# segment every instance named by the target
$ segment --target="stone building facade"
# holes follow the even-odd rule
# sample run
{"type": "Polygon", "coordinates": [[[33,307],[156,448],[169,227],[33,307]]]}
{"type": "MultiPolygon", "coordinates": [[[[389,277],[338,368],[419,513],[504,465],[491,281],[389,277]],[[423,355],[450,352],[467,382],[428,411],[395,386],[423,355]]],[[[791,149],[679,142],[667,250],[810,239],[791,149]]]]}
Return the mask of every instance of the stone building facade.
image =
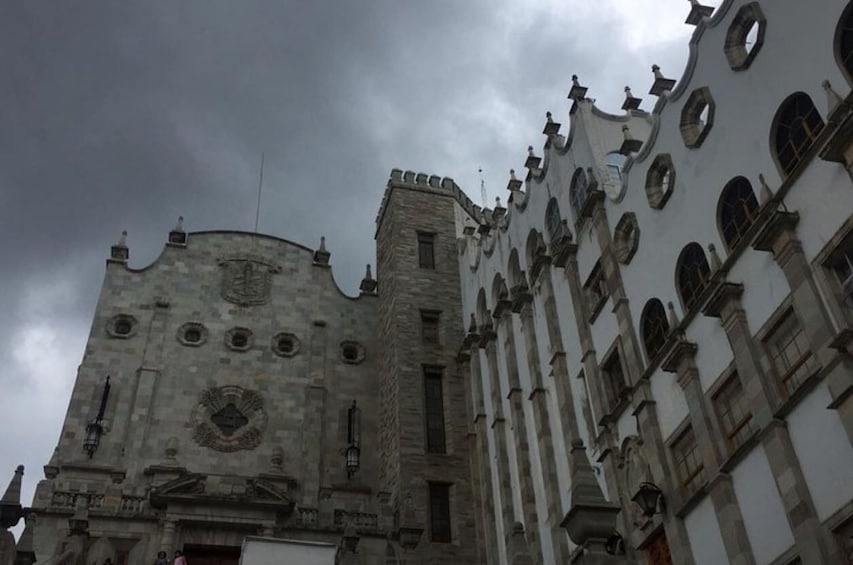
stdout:
{"type": "Polygon", "coordinates": [[[162,257],[145,269],[130,269],[126,244],[114,245],[90,337],[58,445],[28,513],[16,498],[20,474],[0,503],[3,528],[25,513],[28,524],[15,552],[3,537],[0,565],[16,562],[145,564],[159,550],[184,549],[193,561],[234,561],[245,535],[335,543],[340,563],[616,564],[830,564],[853,561],[853,3],[723,0],[714,8],[691,1],[687,24],[695,26],[687,68],[677,82],[655,65],[649,93],[656,101],[648,113],[628,87],[620,115],[599,109],[576,76],[569,94],[568,135],[548,113],[541,156],[529,147],[524,179],[511,172],[507,207],[475,207],[451,179],[393,170],[376,221],[377,278],[366,275],[358,298],[342,296],[331,275],[328,253],[255,233],[171,231],[162,257]]]}

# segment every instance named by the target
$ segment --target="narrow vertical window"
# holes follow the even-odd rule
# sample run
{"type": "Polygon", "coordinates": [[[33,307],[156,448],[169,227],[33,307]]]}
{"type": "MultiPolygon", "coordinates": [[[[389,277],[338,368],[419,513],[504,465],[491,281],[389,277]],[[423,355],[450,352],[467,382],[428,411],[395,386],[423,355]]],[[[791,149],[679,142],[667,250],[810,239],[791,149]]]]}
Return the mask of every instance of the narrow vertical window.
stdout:
{"type": "Polygon", "coordinates": [[[431,541],[435,542],[448,543],[452,542],[451,523],[450,500],[450,485],[442,483],[429,483],[430,523],[430,527],[431,541]]]}
{"type": "Polygon", "coordinates": [[[704,483],[704,466],[695,436],[692,429],[688,427],[676,441],[672,446],[673,457],[675,461],[677,475],[683,491],[686,496],[693,494],[704,483]]]}
{"type": "Polygon", "coordinates": [[[421,312],[422,334],[422,340],[424,344],[431,345],[439,345],[440,341],[439,325],[441,312],[437,311],[423,310],[421,312]]]}
{"type": "Polygon", "coordinates": [[[752,436],[756,429],[741,382],[736,372],[720,389],[713,398],[713,402],[717,411],[723,431],[726,436],[730,451],[732,452],[742,445],[752,436]]]}
{"type": "Polygon", "coordinates": [[[426,440],[427,453],[446,454],[445,427],[442,384],[443,376],[442,369],[429,367],[424,369],[425,410],[426,424],[426,440]]]}
{"type": "Polygon", "coordinates": [[[774,329],[766,341],[768,352],[778,376],[784,395],[789,396],[805,382],[807,378],[820,368],[817,361],[813,356],[807,338],[793,310],[789,310],[774,329]]]}
{"type": "Polygon", "coordinates": [[[420,268],[431,269],[435,268],[434,246],[435,240],[435,234],[432,233],[418,232],[418,244],[419,264],[420,268]]]}
{"type": "Polygon", "coordinates": [[[610,403],[609,408],[612,412],[617,407],[622,399],[627,387],[620,357],[617,350],[602,364],[601,369],[609,394],[609,399],[610,403]]]}

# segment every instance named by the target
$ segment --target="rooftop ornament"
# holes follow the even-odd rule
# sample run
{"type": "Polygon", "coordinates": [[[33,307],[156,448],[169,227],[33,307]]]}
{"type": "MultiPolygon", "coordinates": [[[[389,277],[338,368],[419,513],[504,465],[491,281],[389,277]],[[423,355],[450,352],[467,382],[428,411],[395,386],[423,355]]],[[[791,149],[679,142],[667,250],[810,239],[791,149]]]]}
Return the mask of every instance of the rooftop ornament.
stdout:
{"type": "Polygon", "coordinates": [[[127,231],[123,230],[117,243],[111,247],[110,259],[119,262],[126,262],[129,258],[129,250],[127,244],[127,231]]]}
{"type": "Polygon", "coordinates": [[[561,124],[554,122],[552,114],[549,110],[546,114],[546,123],[543,129],[542,133],[545,135],[550,137],[557,134],[561,126],[561,124]]]}
{"type": "Polygon", "coordinates": [[[528,156],[525,163],[525,168],[532,170],[538,169],[541,159],[534,154],[533,146],[528,146],[528,156]]]}
{"type": "Polygon", "coordinates": [[[168,243],[176,245],[185,245],[187,240],[187,236],[184,230],[183,225],[183,216],[179,216],[178,220],[174,228],[170,232],[168,238],[168,243]]]}
{"type": "Polygon", "coordinates": [[[624,90],[625,92],[625,100],[621,108],[626,111],[633,110],[638,110],[642,100],[641,98],[634,97],[629,86],[625,86],[624,90]]]}
{"type": "Polygon", "coordinates": [[[672,90],[676,82],[674,79],[665,78],[661,72],[659,66],[655,64],[652,68],[655,80],[649,92],[651,95],[660,96],[665,92],[672,90]]]}
{"type": "Polygon", "coordinates": [[[588,88],[580,85],[577,74],[572,74],[572,83],[573,85],[568,95],[568,98],[575,101],[582,100],[585,98],[588,88]]]}
{"type": "Polygon", "coordinates": [[[624,140],[620,148],[619,153],[626,156],[639,151],[642,146],[643,142],[640,140],[635,139],[631,136],[629,127],[626,123],[622,128],[624,140]]]}
{"type": "Polygon", "coordinates": [[[691,25],[698,25],[703,18],[711,16],[715,9],[711,6],[706,6],[701,4],[696,0],[689,0],[691,5],[691,9],[684,23],[691,25]]]}

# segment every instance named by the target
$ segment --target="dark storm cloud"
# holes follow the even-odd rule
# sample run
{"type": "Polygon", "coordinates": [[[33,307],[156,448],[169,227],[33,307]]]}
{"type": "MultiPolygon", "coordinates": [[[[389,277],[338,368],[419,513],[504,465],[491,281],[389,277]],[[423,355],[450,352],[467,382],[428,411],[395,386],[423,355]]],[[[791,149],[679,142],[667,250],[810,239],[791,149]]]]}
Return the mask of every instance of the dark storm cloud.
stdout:
{"type": "Polygon", "coordinates": [[[614,19],[610,26],[583,20],[589,16],[511,0],[311,2],[197,0],[180,2],[3,3],[0,7],[0,271],[0,355],[4,369],[0,376],[0,483],[19,461],[28,464],[26,499],[54,444],[86,337],[110,244],[127,228],[133,266],[145,266],[155,258],[178,215],[184,215],[187,229],[253,229],[261,152],[267,156],[260,230],[314,247],[325,233],[339,284],[355,293],[366,262],[374,263],[373,222],[389,170],[394,166],[454,177],[479,202],[478,167],[484,167],[490,199],[503,193],[509,167],[521,165],[528,142],[541,147],[540,131],[546,109],[567,124],[565,97],[573,71],[614,109],[621,103],[621,86],[634,80],[640,93],[650,85],[652,61],[676,78],[686,53],[685,42],[653,45],[651,53],[633,53],[623,38],[624,22],[639,22],[635,15],[614,19]],[[21,419],[22,425],[9,425],[8,418],[21,419]]]}

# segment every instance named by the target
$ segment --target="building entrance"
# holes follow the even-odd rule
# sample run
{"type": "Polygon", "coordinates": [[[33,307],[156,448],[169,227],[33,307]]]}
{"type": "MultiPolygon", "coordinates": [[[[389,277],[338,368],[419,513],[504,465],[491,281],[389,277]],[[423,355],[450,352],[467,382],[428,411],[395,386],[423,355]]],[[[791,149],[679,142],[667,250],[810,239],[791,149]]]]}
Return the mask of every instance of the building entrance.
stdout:
{"type": "Polygon", "coordinates": [[[186,545],[184,551],[188,565],[239,565],[241,547],[216,546],[186,545]]]}

